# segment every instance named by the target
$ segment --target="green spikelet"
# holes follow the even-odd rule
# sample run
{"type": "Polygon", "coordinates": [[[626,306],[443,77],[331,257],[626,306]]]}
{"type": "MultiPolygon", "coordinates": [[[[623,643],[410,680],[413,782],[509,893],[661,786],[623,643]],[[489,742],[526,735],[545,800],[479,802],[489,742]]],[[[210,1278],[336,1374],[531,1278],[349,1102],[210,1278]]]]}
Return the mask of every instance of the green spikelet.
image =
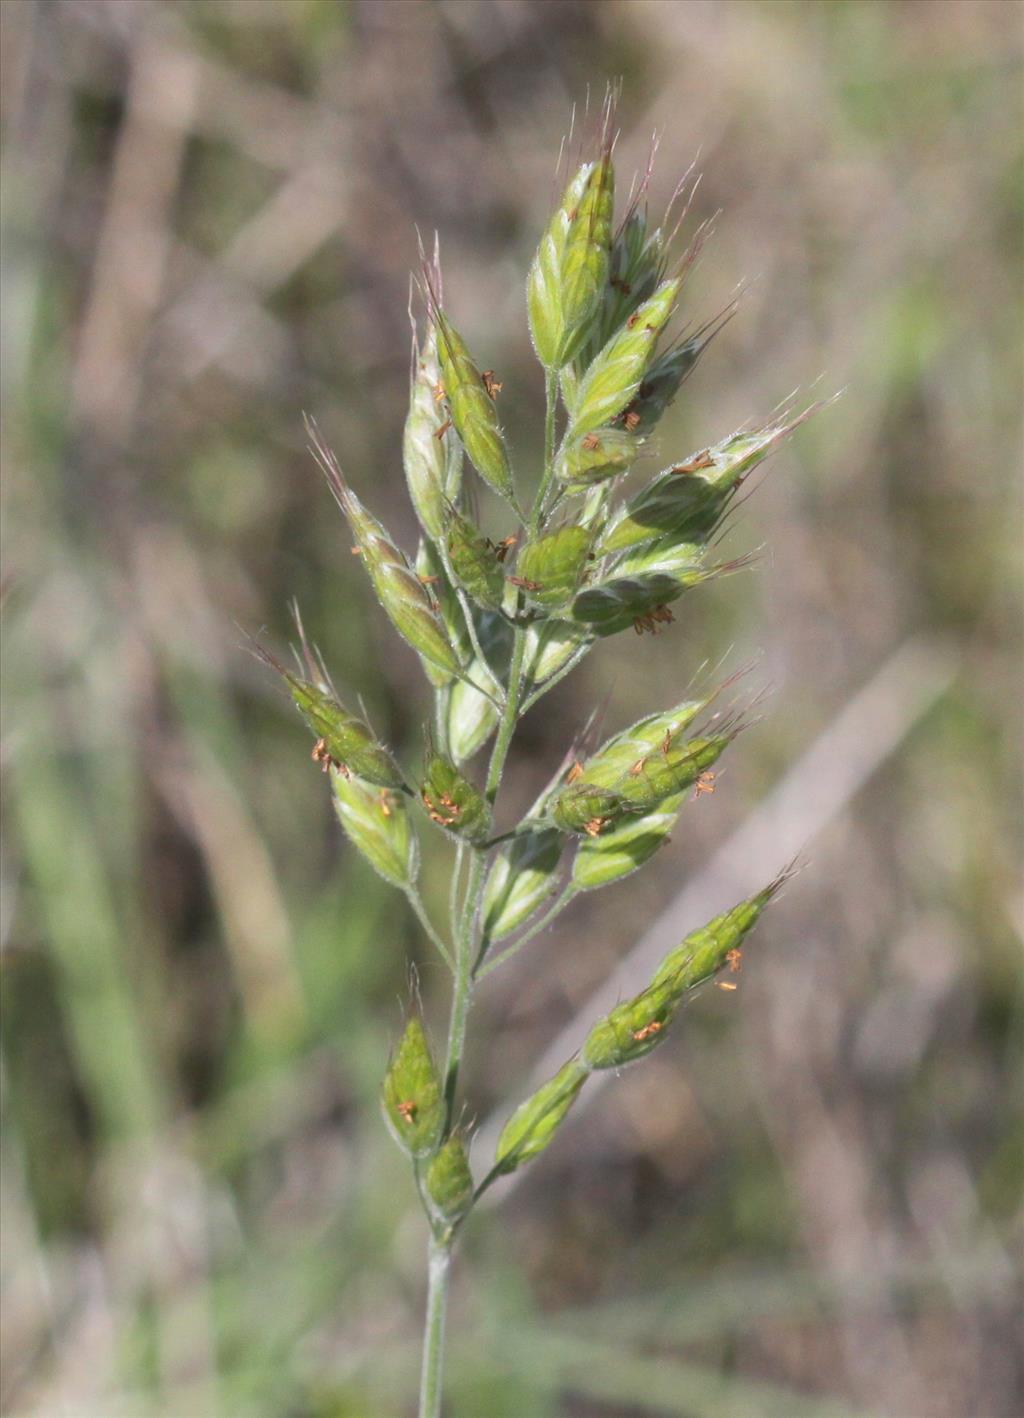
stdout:
{"type": "Polygon", "coordinates": [[[691,587],[733,568],[732,564],[709,568],[695,567],[670,572],[660,571],[622,576],[611,573],[607,579],[586,588],[574,599],[571,616],[599,636],[609,636],[632,627],[639,633],[656,630],[673,619],[669,606],[691,587]]]}
{"type": "Polygon", "coordinates": [[[437,397],[441,374],[437,351],[436,332],[431,327],[422,348],[416,355],[410,393],[410,406],[403,435],[403,462],[409,493],[421,525],[432,540],[438,541],[444,533],[446,507],[457,498],[461,483],[463,455],[461,442],[456,438],[446,437],[442,431],[446,417],[443,402],[437,397]]]}
{"type": "Polygon", "coordinates": [[[425,808],[431,820],[454,836],[472,842],[479,842],[488,835],[491,823],[491,810],[485,798],[459,770],[452,761],[428,745],[423,782],[419,791],[425,808]]]}
{"type": "Polygon", "coordinates": [[[519,837],[501,847],[497,853],[487,878],[483,900],[483,931],[485,941],[496,942],[511,934],[522,924],[551,896],[566,838],[558,831],[547,828],[519,837]]]}
{"type": "Polygon", "coordinates": [[[450,565],[458,583],[479,606],[497,610],[502,603],[505,584],[504,575],[494,547],[470,520],[450,506],[446,515],[445,538],[450,565]]]}
{"type": "Polygon", "coordinates": [[[636,309],[597,355],[580,381],[574,404],[571,432],[572,438],[577,438],[610,422],[630,405],[638,392],[659,336],[673,313],[681,284],[678,278],[665,281],[651,297],[636,309]]]}
{"type": "Polygon", "coordinates": [[[579,650],[590,642],[591,637],[585,626],[568,621],[550,618],[530,626],[527,631],[525,660],[529,682],[535,686],[543,684],[565,666],[579,650]]]}
{"type": "Polygon", "coordinates": [[[597,1070],[622,1067],[648,1054],[662,1042],[678,1006],[678,998],[669,985],[651,986],[632,999],[621,1004],[595,1026],[588,1035],[582,1050],[582,1061],[588,1069],[597,1070]]]}
{"type": "Polygon", "coordinates": [[[504,1173],[511,1172],[540,1153],[548,1146],[576,1098],[586,1079],[589,1070],[573,1059],[561,1069],[558,1074],[516,1109],[500,1134],[496,1149],[496,1169],[504,1173]]]}
{"type": "Polygon", "coordinates": [[[637,772],[628,773],[615,784],[615,791],[629,811],[646,812],[660,805],[667,799],[689,788],[714,765],[735,736],[734,731],[690,739],[678,745],[672,744],[665,750],[657,750],[644,761],[637,772]]]}
{"type": "Polygon", "coordinates": [[[506,443],[500,427],[494,402],[479,368],[473,360],[462,337],[439,308],[434,313],[443,387],[453,423],[467,454],[479,473],[492,488],[515,505],[516,494],[506,443]]]}
{"type": "Polygon", "coordinates": [[[527,285],[527,302],[530,330],[535,350],[545,368],[556,368],[563,335],[562,286],[562,268],[567,238],[594,166],[587,162],[574,175],[542,238],[530,269],[527,285]]]}
{"type": "Polygon", "coordinates": [[[276,671],[284,681],[297,708],[318,741],[312,757],[326,768],[333,765],[347,775],[352,773],[369,783],[383,788],[410,792],[403,775],[391,754],[378,740],[364,721],[351,713],[326,689],[289,671],[262,646],[256,645],[255,652],[262,661],[276,671]]]}
{"type": "Polygon", "coordinates": [[[625,814],[635,811],[620,793],[582,781],[575,781],[559,791],[551,801],[551,817],[561,831],[596,837],[608,830],[625,814]]]}
{"type": "Polygon", "coordinates": [[[664,471],[624,506],[611,522],[599,547],[602,554],[618,551],[670,535],[679,540],[706,541],[716,529],[742,479],[820,406],[813,406],[789,423],[770,425],[751,433],[737,433],[715,446],[703,449],[664,471]]]}
{"type": "Polygon", "coordinates": [[[726,968],[737,969],[739,964],[738,952],[768,904],[789,877],[788,869],[761,891],[713,919],[704,926],[688,935],[683,942],[666,956],[657,970],[652,983],[657,986],[668,986],[679,997],[726,968]]]}
{"type": "Polygon", "coordinates": [[[453,1225],[464,1216],[472,1201],[474,1188],[473,1179],[464,1142],[458,1133],[452,1133],[439,1149],[429,1164],[425,1180],[425,1189],[432,1212],[436,1219],[447,1225],[453,1225]]]}
{"type": "Polygon", "coordinates": [[[710,704],[717,693],[718,689],[701,698],[685,701],[670,710],[646,716],[609,739],[581,765],[583,779],[597,786],[614,789],[623,779],[635,774],[657,753],[668,751],[679,737],[710,704]]]}
{"type": "Polygon", "coordinates": [[[399,1146],[414,1158],[424,1157],[433,1152],[439,1142],[445,1118],[445,1106],[440,1078],[432,1057],[422,1023],[417,1015],[411,1015],[385,1075],[381,1093],[382,1110],[389,1129],[399,1146]]]}
{"type": "Polygon", "coordinates": [[[320,437],[315,427],[310,426],[314,452],[336,499],[348,521],[364,566],[383,607],[399,634],[427,661],[442,674],[451,677],[460,671],[460,663],[436,605],[405,556],[392,542],[383,527],[367,510],[345,481],[334,455],[320,437]]]}
{"type": "Polygon", "coordinates": [[[520,585],[529,600],[547,609],[556,609],[564,605],[573,597],[583,577],[592,545],[592,535],[586,528],[573,524],[541,536],[526,544],[518,557],[516,571],[516,584],[520,585]]]}
{"type": "Polygon", "coordinates": [[[636,460],[643,446],[643,439],[623,428],[603,427],[566,440],[559,451],[555,462],[555,474],[569,492],[581,492],[627,471],[636,460]]]}
{"type": "Polygon", "coordinates": [[[373,787],[359,779],[334,771],[332,781],[335,810],[348,839],[383,878],[403,890],[412,886],[417,878],[419,862],[418,843],[408,810],[406,798],[388,790],[373,787]]]}
{"type": "Polygon", "coordinates": [[[664,800],[655,810],[638,817],[627,817],[599,836],[581,839],[573,864],[572,882],[580,890],[592,890],[614,883],[641,867],[666,843],[677,821],[683,794],[664,800]]]}
{"type": "Polygon", "coordinates": [[[527,297],[531,334],[538,357],[549,370],[562,370],[589,338],[605,292],[609,265],[614,202],[614,171],[608,143],[597,162],[585,164],[575,175],[539,246],[528,280],[527,297]]]}

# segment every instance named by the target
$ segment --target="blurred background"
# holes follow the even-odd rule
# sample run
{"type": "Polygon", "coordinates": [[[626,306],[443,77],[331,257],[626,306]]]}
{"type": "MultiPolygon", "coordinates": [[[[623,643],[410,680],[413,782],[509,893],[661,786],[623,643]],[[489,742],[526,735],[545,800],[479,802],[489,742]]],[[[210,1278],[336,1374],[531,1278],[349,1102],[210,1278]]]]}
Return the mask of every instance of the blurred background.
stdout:
{"type": "MultiPolygon", "coordinates": [[[[601,994],[643,984],[642,961],[768,878],[801,845],[807,865],[764,921],[736,992],[703,995],[665,1049],[582,1104],[550,1152],[466,1231],[453,1292],[450,1412],[457,1417],[1007,1418],[1022,1411],[1022,902],[1020,893],[1022,8],[1009,0],[601,0],[4,0],[2,26],[4,659],[2,1412],[24,1418],[392,1418],[409,1413],[417,1365],[426,1235],[405,1164],[381,1126],[375,1095],[416,967],[429,1022],[442,1032],[447,984],[407,907],[344,844],[294,710],[243,647],[242,626],[285,646],[293,594],[338,683],[412,763],[429,697],[414,656],[392,638],[304,444],[302,411],[315,413],[358,491],[408,548],[416,537],[399,461],[409,362],[408,285],[419,230],[440,233],[448,304],[475,352],[503,378],[502,411],[523,470],[537,465],[542,381],[526,336],[523,277],[556,191],[557,150],[572,108],[621,75],[620,185],[662,135],[650,202],[657,213],[695,156],[704,175],[688,227],[720,210],[716,234],[686,286],[686,316],[708,318],[744,284],[740,313],[717,338],[662,425],[657,453],[678,460],[779,403],[847,391],[775,456],[727,538],[730,553],[765,548],[754,569],[688,596],[668,634],[606,643],[525,722],[506,812],[537,790],[595,703],[610,730],[679,698],[701,663],[747,664],[766,716],[732,748],[716,794],[688,808],[673,841],[641,876],[589,898],[478,991],[466,1107],[487,1136],[524,1094],[540,1057],[579,1045],[601,994]]],[[[444,903],[446,848],[428,842],[425,874],[434,911],[444,903]]]]}

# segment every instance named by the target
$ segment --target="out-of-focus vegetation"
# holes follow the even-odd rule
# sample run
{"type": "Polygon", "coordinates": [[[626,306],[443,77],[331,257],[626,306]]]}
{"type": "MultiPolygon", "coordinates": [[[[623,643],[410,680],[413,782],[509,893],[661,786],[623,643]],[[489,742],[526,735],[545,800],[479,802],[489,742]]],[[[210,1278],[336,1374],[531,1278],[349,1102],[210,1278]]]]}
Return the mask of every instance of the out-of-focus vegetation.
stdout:
{"type": "Polygon", "coordinates": [[[738,993],[702,999],[671,1047],[600,1094],[530,1179],[468,1233],[456,1280],[451,1409],[456,1418],[681,1414],[1011,1418],[1024,1402],[1024,1369],[1014,1338],[1022,1234],[1020,786],[1021,7],[998,0],[835,0],[831,3],[526,0],[7,0],[2,6],[4,662],[2,1409],[13,1417],[390,1418],[408,1411],[416,1364],[424,1229],[374,1097],[416,957],[429,1018],[437,968],[412,916],[343,844],[295,712],[242,647],[241,625],[285,642],[292,594],[334,674],[398,748],[415,756],[427,696],[414,655],[395,651],[303,443],[301,411],[315,412],[360,494],[411,545],[399,463],[409,352],[406,282],[421,231],[441,230],[447,299],[473,347],[501,373],[509,427],[540,406],[541,382],[521,317],[523,276],[556,187],[550,161],[574,100],[624,77],[619,167],[643,166],[652,129],[661,132],[654,201],[701,150],[696,217],[723,212],[686,295],[694,320],[713,314],[745,280],[742,306],[685,387],[659,438],[666,460],[704,446],[813,380],[848,392],[780,454],[728,536],[729,549],[771,548],[751,573],[693,594],[669,633],[596,654],[528,722],[514,772],[526,801],[602,694],[611,727],[667,701],[723,643],[773,689],[764,721],[742,738],[718,787],[639,883],[589,899],[481,989],[471,1056],[479,1120],[518,1102],[533,1062],[642,933],[780,780],[793,812],[832,790],[837,806],[749,958],[738,993]],[[801,757],[838,720],[846,755],[801,757]]]}

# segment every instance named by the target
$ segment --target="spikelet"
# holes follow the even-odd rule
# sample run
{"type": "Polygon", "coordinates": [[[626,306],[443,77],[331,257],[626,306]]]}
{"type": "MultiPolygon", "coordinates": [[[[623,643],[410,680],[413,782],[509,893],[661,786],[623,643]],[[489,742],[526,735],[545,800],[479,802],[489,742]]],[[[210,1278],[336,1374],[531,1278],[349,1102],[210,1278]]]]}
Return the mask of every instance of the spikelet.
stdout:
{"type": "Polygon", "coordinates": [[[383,607],[398,632],[423,658],[445,676],[452,677],[460,672],[460,663],[436,606],[405,556],[391,541],[382,525],[369,513],[345,481],[335,457],[321,437],[315,425],[309,422],[311,449],[327,479],[335,498],[348,520],[365,568],[383,607]]]}
{"type": "Polygon", "coordinates": [[[668,984],[649,987],[633,998],[621,1004],[592,1028],[583,1045],[582,1062],[590,1070],[620,1068],[648,1054],[664,1039],[666,1030],[678,1007],[679,999],[668,984]]]}
{"type": "Polygon", "coordinates": [[[440,308],[434,304],[432,313],[436,331],[442,386],[454,426],[469,458],[483,479],[496,491],[516,506],[516,492],[507,448],[490,388],[461,336],[440,308]]]}
{"type": "Polygon", "coordinates": [[[557,454],[554,472],[568,492],[581,492],[628,471],[640,453],[644,440],[634,433],[619,427],[603,427],[573,437],[567,436],[557,454]]]}
{"type": "Polygon", "coordinates": [[[654,294],[640,306],[610,338],[587,369],[579,384],[574,404],[570,436],[578,438],[606,424],[625,411],[637,394],[651,360],[658,338],[673,313],[681,285],[679,277],[662,282],[654,294]]]}
{"type": "Polygon", "coordinates": [[[430,820],[456,837],[472,842],[479,842],[487,836],[491,826],[491,810],[485,798],[448,757],[439,753],[428,740],[423,780],[420,789],[420,795],[430,820]]]}
{"type": "Polygon", "coordinates": [[[354,774],[368,783],[387,789],[409,792],[404,776],[389,751],[379,742],[366,723],[348,710],[327,689],[288,670],[265,648],[254,642],[253,650],[257,657],[277,672],[284,681],[296,706],[317,740],[313,756],[325,769],[332,766],[346,775],[354,774]]]}
{"type": "Polygon", "coordinates": [[[611,95],[605,109],[600,151],[596,160],[584,164],[572,178],[536,253],[527,282],[527,301],[531,335],[539,360],[549,371],[563,370],[591,337],[606,291],[611,253],[615,179],[612,159],[614,103],[611,95]]]}
{"type": "Polygon", "coordinates": [[[718,916],[686,937],[684,941],[664,958],[654,977],[653,984],[668,985],[679,996],[703,983],[721,970],[739,965],[737,952],[760,918],[767,905],[791,876],[793,868],[789,867],[759,892],[718,916]]]}
{"type": "Polygon", "coordinates": [[[348,838],[360,853],[385,880],[404,890],[415,884],[419,866],[418,843],[408,810],[406,798],[387,789],[376,788],[357,778],[334,771],[332,778],[334,805],[338,819],[348,838]]]}
{"type": "Polygon", "coordinates": [[[549,610],[556,610],[570,601],[580,585],[591,552],[592,534],[584,527],[572,524],[533,539],[525,545],[517,560],[515,584],[521,587],[528,600],[549,610]]]}
{"type": "Polygon", "coordinates": [[[527,920],[551,896],[565,843],[565,837],[555,829],[543,829],[514,839],[499,849],[488,874],[483,897],[483,936],[486,941],[497,942],[509,935],[527,920]]]}
{"type": "Polygon", "coordinates": [[[449,506],[446,513],[444,536],[450,566],[458,583],[477,604],[485,608],[496,609],[501,606],[505,587],[505,578],[495,548],[473,523],[453,506],[449,506]]]}
{"type": "Polygon", "coordinates": [[[588,1069],[576,1060],[571,1060],[557,1074],[517,1108],[503,1128],[496,1146],[496,1170],[507,1174],[544,1150],[550,1143],[586,1080],[588,1069]]]}
{"type": "Polygon", "coordinates": [[[414,350],[414,364],[410,392],[410,405],[403,434],[403,464],[410,497],[422,527],[432,541],[438,541],[444,533],[446,507],[456,500],[461,485],[463,454],[462,445],[457,437],[445,436],[446,412],[437,392],[442,377],[438,356],[436,332],[431,326],[421,350],[414,350]]]}
{"type": "Polygon", "coordinates": [[[411,1157],[421,1158],[433,1152],[440,1139],[445,1117],[445,1107],[441,1083],[419,1015],[414,1014],[409,1017],[402,1037],[385,1073],[381,1093],[382,1110],[389,1129],[396,1141],[411,1157]]]}
{"type": "Polygon", "coordinates": [[[823,405],[817,403],[789,422],[764,425],[756,431],[735,433],[717,445],[702,449],[661,472],[613,517],[603,537],[599,551],[606,554],[670,535],[680,540],[706,540],[715,530],[742,480],[792,432],[823,405]]]}
{"type": "Polygon", "coordinates": [[[474,1188],[472,1175],[464,1142],[459,1133],[453,1132],[440,1147],[428,1166],[425,1181],[425,1190],[431,1211],[436,1220],[448,1226],[453,1225],[465,1215],[472,1201],[474,1188]]]}

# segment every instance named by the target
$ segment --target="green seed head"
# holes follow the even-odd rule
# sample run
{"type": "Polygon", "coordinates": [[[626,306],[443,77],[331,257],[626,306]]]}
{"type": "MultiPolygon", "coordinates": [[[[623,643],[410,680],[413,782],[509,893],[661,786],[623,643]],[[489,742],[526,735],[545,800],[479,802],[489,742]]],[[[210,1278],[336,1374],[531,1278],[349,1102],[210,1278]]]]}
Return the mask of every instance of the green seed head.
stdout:
{"type": "Polygon", "coordinates": [[[483,931],[485,940],[496,943],[521,926],[552,894],[566,838],[558,831],[547,828],[516,838],[499,848],[487,878],[483,900],[483,931]]]}
{"type": "Polygon", "coordinates": [[[626,813],[633,811],[622,796],[616,792],[581,781],[575,781],[562,789],[551,799],[551,817],[559,830],[598,838],[626,813]]]}
{"type": "Polygon", "coordinates": [[[438,394],[441,378],[435,331],[431,327],[422,350],[416,354],[410,394],[410,406],[403,437],[403,461],[409,493],[420,522],[429,537],[435,541],[443,536],[446,506],[457,498],[461,482],[463,455],[461,441],[442,432],[447,415],[438,394]]]}
{"type": "Polygon", "coordinates": [[[678,1005],[678,998],[669,987],[653,985],[632,999],[621,1004],[591,1030],[583,1046],[582,1059],[588,1069],[597,1070],[622,1067],[646,1055],[662,1042],[678,1005]]]}
{"type": "Polygon", "coordinates": [[[562,669],[591,637],[585,627],[573,622],[551,618],[529,626],[526,633],[526,654],[525,661],[529,682],[536,686],[542,684],[562,669]]]}
{"type": "Polygon", "coordinates": [[[463,1217],[472,1202],[474,1187],[472,1174],[463,1140],[457,1133],[452,1133],[439,1149],[429,1164],[425,1180],[425,1188],[432,1213],[440,1222],[452,1225],[463,1217]]]}
{"type": "Polygon", "coordinates": [[[448,507],[446,516],[445,539],[449,561],[457,582],[477,604],[486,608],[497,609],[501,606],[505,585],[504,576],[496,549],[471,521],[452,506],[448,507]]]}
{"type": "Polygon", "coordinates": [[[615,784],[615,791],[630,811],[647,812],[694,785],[715,763],[735,736],[736,730],[724,733],[695,738],[652,752],[635,773],[631,769],[615,784]]]}
{"type": "Polygon", "coordinates": [[[608,423],[622,413],[632,422],[635,415],[628,409],[639,390],[659,336],[673,313],[681,284],[677,277],[663,282],[655,293],[628,316],[624,325],[610,338],[583,375],[576,392],[571,433],[575,439],[608,423]]]}
{"type": "Polygon", "coordinates": [[[459,770],[451,760],[428,746],[424,775],[420,793],[425,808],[431,820],[456,837],[472,842],[482,841],[489,834],[491,823],[491,810],[486,800],[475,787],[459,770]]]}
{"type": "Polygon", "coordinates": [[[448,319],[438,308],[434,312],[442,382],[452,421],[468,455],[479,473],[492,488],[515,505],[516,494],[508,453],[497,415],[494,400],[482,373],[473,360],[462,338],[448,319]]]}
{"type": "Polygon", "coordinates": [[[418,843],[408,812],[406,798],[386,788],[376,788],[359,779],[334,771],[332,777],[335,810],[346,835],[360,853],[385,880],[403,890],[414,884],[418,875],[419,857],[418,843]]]}
{"type": "Polygon", "coordinates": [[[367,510],[345,481],[337,461],[314,427],[311,431],[314,454],[326,476],[334,496],[349,522],[361,559],[384,609],[400,635],[441,674],[452,677],[460,670],[460,662],[440,616],[438,608],[404,555],[393,543],[382,526],[367,510]]]}
{"type": "Polygon", "coordinates": [[[735,434],[718,445],[701,450],[661,473],[622,508],[605,532],[600,549],[601,555],[622,550],[671,535],[678,540],[706,542],[716,529],[744,477],[770,454],[795,427],[814,412],[813,407],[791,423],[768,426],[756,432],[735,434]]]}
{"type": "Polygon", "coordinates": [[[756,924],[768,903],[788,878],[788,869],[760,892],[713,919],[701,928],[687,936],[683,942],[665,957],[654,977],[653,985],[670,988],[677,998],[704,982],[723,969],[738,970],[740,961],[739,952],[747,936],[756,924]]]}
{"type": "Polygon", "coordinates": [[[643,440],[625,428],[603,427],[565,441],[558,453],[555,466],[556,475],[569,492],[580,492],[627,471],[635,461],[643,445],[643,440]]]}
{"type": "Polygon", "coordinates": [[[547,609],[556,609],[571,600],[582,580],[590,553],[593,537],[586,528],[573,524],[536,538],[525,546],[518,557],[515,580],[529,600],[547,609]]]}
{"type": "Polygon", "coordinates": [[[586,1080],[588,1069],[573,1059],[561,1069],[558,1074],[516,1109],[500,1134],[496,1149],[496,1167],[508,1174],[541,1152],[548,1146],[586,1080]]]}
{"type": "Polygon", "coordinates": [[[644,865],[669,839],[669,835],[676,823],[683,796],[679,795],[667,799],[654,811],[635,818],[625,818],[599,837],[581,839],[573,864],[572,881],[579,890],[591,890],[616,882],[644,865]]]}
{"type": "Polygon", "coordinates": [[[408,792],[403,775],[388,750],[378,742],[365,722],[350,713],[331,695],[314,684],[285,671],[284,677],[294,701],[303,717],[318,739],[317,757],[326,764],[333,764],[345,774],[352,773],[369,783],[385,788],[408,792]]]}
{"type": "Polygon", "coordinates": [[[433,1152],[440,1138],[445,1116],[445,1107],[440,1078],[434,1063],[422,1024],[417,1015],[411,1015],[385,1075],[381,1095],[383,1112],[390,1131],[401,1147],[413,1158],[425,1157],[433,1152]]]}

